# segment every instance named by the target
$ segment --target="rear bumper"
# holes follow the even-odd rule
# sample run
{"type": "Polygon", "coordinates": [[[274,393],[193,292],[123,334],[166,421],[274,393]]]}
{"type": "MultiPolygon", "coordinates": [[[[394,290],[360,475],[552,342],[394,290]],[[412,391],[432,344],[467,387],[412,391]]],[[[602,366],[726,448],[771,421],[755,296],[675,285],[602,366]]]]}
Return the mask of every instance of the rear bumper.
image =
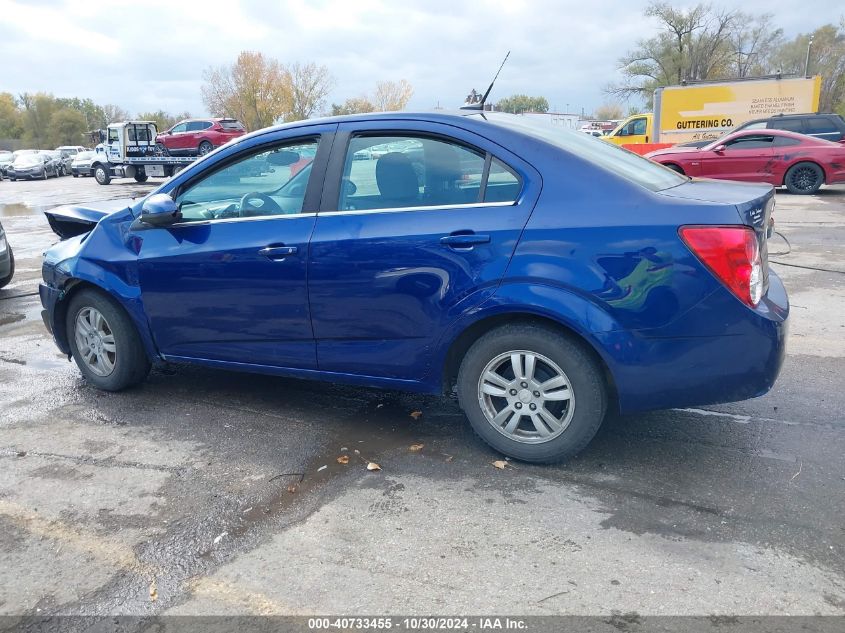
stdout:
{"type": "MultiPolygon", "coordinates": [[[[661,335],[661,332],[618,332],[604,333],[598,337],[611,357],[609,363],[616,384],[620,411],[624,413],[656,409],[696,406],[744,400],[765,394],[773,387],[785,357],[789,306],[786,292],[780,279],[774,273],[770,273],[768,294],[756,309],[747,308],[725,292],[700,306],[704,318],[713,320],[726,334],[695,336],[661,335]]],[[[691,317],[691,328],[695,327],[695,317],[691,317]]]]}

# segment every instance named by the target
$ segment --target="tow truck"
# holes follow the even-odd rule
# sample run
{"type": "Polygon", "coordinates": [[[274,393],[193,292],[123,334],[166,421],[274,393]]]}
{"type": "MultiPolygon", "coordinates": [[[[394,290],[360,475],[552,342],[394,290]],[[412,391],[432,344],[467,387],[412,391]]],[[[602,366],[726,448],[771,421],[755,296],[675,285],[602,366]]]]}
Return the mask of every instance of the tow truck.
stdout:
{"type": "Polygon", "coordinates": [[[146,182],[149,177],[170,177],[189,164],[195,161],[197,157],[179,157],[169,156],[166,149],[154,141],[158,132],[154,121],[126,121],[109,124],[105,130],[98,130],[94,133],[99,141],[95,148],[95,155],[90,168],[98,184],[107,186],[113,178],[133,178],[140,183],[146,182]]]}

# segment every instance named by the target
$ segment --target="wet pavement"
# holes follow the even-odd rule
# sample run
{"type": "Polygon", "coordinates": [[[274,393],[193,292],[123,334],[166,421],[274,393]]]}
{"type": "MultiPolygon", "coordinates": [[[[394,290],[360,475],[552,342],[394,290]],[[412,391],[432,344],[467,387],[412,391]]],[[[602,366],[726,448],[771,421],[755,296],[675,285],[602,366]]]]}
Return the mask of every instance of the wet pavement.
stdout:
{"type": "MultiPolygon", "coordinates": [[[[454,403],[449,400],[179,366],[155,370],[146,384],[122,394],[92,390],[57,351],[43,327],[36,290],[42,250],[55,241],[41,212],[55,204],[141,195],[152,188],[127,181],[101,188],[90,179],[0,183],[0,217],[19,261],[15,283],[0,292],[0,569],[0,615],[502,613],[515,614],[845,614],[845,276],[840,271],[845,271],[845,187],[829,188],[810,198],[778,193],[777,228],[790,242],[791,253],[771,256],[791,293],[793,307],[788,359],[773,392],[756,400],[701,409],[663,411],[608,420],[588,450],[565,465],[540,467],[517,463],[502,471],[491,466],[499,458],[474,436],[454,403]]],[[[787,242],[775,237],[769,250],[785,253],[787,242]]]]}

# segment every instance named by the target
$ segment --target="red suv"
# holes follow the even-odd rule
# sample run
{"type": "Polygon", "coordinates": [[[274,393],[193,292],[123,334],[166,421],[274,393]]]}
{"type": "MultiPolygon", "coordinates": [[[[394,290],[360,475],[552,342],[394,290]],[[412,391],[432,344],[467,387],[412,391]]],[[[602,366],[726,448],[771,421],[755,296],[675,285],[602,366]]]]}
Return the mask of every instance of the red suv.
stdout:
{"type": "Polygon", "coordinates": [[[246,134],[246,129],[239,120],[228,118],[209,118],[205,119],[190,119],[181,121],[168,130],[156,135],[156,143],[161,145],[172,155],[204,155],[233,139],[246,134]]]}

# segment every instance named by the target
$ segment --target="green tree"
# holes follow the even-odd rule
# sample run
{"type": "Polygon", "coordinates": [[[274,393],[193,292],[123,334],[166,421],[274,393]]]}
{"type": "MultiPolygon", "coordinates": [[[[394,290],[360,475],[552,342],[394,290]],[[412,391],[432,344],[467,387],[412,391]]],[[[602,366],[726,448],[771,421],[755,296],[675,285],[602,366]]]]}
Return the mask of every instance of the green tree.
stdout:
{"type": "Polygon", "coordinates": [[[88,128],[88,124],[86,118],[80,111],[69,108],[63,108],[54,112],[51,117],[48,129],[48,138],[52,147],[63,145],[81,145],[85,139],[88,128]]]}
{"type": "Polygon", "coordinates": [[[831,24],[824,25],[809,34],[801,34],[781,47],[772,59],[782,73],[804,75],[808,45],[811,37],[808,75],[821,75],[822,79],[819,108],[825,112],[845,110],[845,20],[838,26],[831,24]]]}
{"type": "Polygon", "coordinates": [[[522,94],[516,94],[501,100],[496,105],[496,110],[513,113],[533,112],[538,113],[545,113],[549,111],[549,105],[547,99],[541,96],[533,97],[522,94]]]}
{"type": "Polygon", "coordinates": [[[52,95],[44,93],[33,94],[25,93],[20,96],[20,102],[23,108],[23,132],[22,137],[25,143],[33,148],[44,149],[49,143],[48,127],[53,114],[57,109],[56,99],[52,95]]]}
{"type": "Polygon", "coordinates": [[[2,92],[0,95],[0,138],[5,139],[16,139],[20,138],[23,132],[23,128],[22,115],[17,102],[12,94],[7,92],[2,92]]]}
{"type": "Polygon", "coordinates": [[[375,112],[375,107],[371,101],[365,96],[346,99],[343,104],[332,104],[331,109],[331,113],[333,116],[375,112]]]}
{"type": "Polygon", "coordinates": [[[75,97],[73,98],[60,98],[56,100],[57,106],[61,108],[68,108],[76,111],[82,114],[86,121],[87,130],[101,129],[107,125],[108,122],[104,108],[96,104],[89,98],[82,99],[75,97]]]}

